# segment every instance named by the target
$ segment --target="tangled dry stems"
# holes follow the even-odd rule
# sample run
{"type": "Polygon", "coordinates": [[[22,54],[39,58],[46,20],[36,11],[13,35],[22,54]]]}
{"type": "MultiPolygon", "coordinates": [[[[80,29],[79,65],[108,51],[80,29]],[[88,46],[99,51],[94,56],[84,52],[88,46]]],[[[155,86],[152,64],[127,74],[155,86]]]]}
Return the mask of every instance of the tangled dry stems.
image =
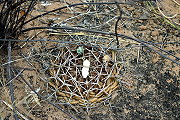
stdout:
{"type": "MultiPolygon", "coordinates": [[[[57,100],[63,102],[70,104],[79,104],[87,107],[95,105],[97,103],[107,100],[112,93],[118,86],[117,80],[115,79],[114,70],[118,73],[119,69],[118,62],[112,56],[112,51],[120,49],[115,43],[109,47],[106,46],[107,50],[96,41],[92,46],[84,45],[83,40],[79,38],[75,40],[81,41],[85,51],[83,56],[77,56],[76,50],[80,45],[75,42],[72,46],[72,42],[67,40],[60,42],[65,43],[69,42],[70,44],[63,47],[59,47],[59,40],[56,41],[58,48],[53,48],[48,51],[48,58],[50,66],[47,67],[45,71],[46,71],[47,78],[45,82],[46,84],[47,92],[57,100]],[[90,77],[86,80],[82,79],[81,70],[82,64],[85,59],[89,59],[92,64],[92,68],[90,68],[90,77]],[[106,55],[111,56],[111,63],[103,64],[102,58],[106,55]],[[96,48],[92,47],[94,45],[100,45],[96,48]],[[109,49],[113,46],[114,50],[109,49]]],[[[8,65],[9,81],[6,82],[12,84],[10,85],[11,91],[12,103],[14,103],[13,92],[13,82],[16,78],[21,76],[23,80],[22,71],[16,72],[17,75],[13,78],[12,75],[13,74],[11,70],[12,68],[11,64],[17,60],[12,60],[11,56],[12,56],[11,50],[12,50],[11,42],[16,40],[9,41],[14,38],[18,36],[31,30],[46,29],[54,29],[49,33],[52,34],[61,32],[63,31],[53,31],[56,30],[63,29],[65,33],[69,35],[71,39],[75,37],[71,34],[74,32],[81,31],[116,36],[116,41],[115,39],[105,42],[117,42],[117,37],[121,37],[125,39],[129,39],[138,42],[147,47],[155,51],[155,52],[168,59],[167,55],[163,55],[162,52],[164,52],[169,55],[175,58],[170,60],[178,64],[179,58],[157,46],[155,43],[144,41],[120,34],[107,32],[103,32],[104,26],[112,24],[109,24],[119,17],[113,13],[117,9],[114,9],[108,5],[113,4],[120,4],[122,3],[113,2],[109,3],[105,2],[103,3],[83,3],[75,4],[58,8],[54,10],[48,11],[34,17],[26,21],[23,21],[32,7],[34,3],[26,9],[25,13],[21,13],[20,9],[15,9],[15,14],[22,14],[17,17],[15,21],[19,24],[14,25],[15,23],[11,21],[17,16],[12,16],[12,18],[8,18],[7,20],[10,24],[4,28],[5,33],[1,33],[1,41],[8,41],[8,55],[9,57],[8,62],[2,64],[4,65],[8,65]],[[59,14],[58,11],[67,8],[69,9],[81,5],[87,5],[87,6],[83,6],[93,12],[81,13],[78,11],[80,10],[74,11],[74,16],[57,23],[50,24],[50,26],[46,27],[33,27],[22,30],[20,29],[26,24],[52,13],[59,14]],[[88,5],[106,5],[108,7],[99,7],[99,9],[110,9],[108,14],[111,13],[108,19],[104,19],[103,17],[102,11],[98,13],[98,9],[97,6],[92,6],[88,7],[88,5]],[[90,29],[84,29],[76,27],[71,27],[61,26],[65,23],[72,24],[76,25],[80,23],[84,27],[90,29]],[[81,21],[79,23],[76,18],[81,18],[81,21]],[[97,20],[98,18],[99,22],[95,21],[96,25],[92,20],[97,20]],[[9,34],[9,31],[13,31],[13,34],[9,34]],[[93,30],[97,27],[99,31],[93,30]],[[14,26],[11,30],[8,29],[14,26]],[[86,20],[87,17],[89,21],[86,20]],[[8,35],[10,36],[3,36],[8,35]]],[[[39,98],[43,98],[40,94],[36,92],[32,85],[30,84],[24,79],[24,83],[30,87],[32,91],[37,94],[39,98]]],[[[36,58],[40,53],[37,55],[33,55],[30,52],[30,56],[21,59],[30,61],[30,64],[33,64],[30,58],[36,58]]],[[[15,119],[17,119],[16,110],[16,105],[14,104],[12,105],[15,115],[15,119]]],[[[52,41],[47,39],[39,39],[39,41],[45,42],[46,41],[52,41]]],[[[29,42],[34,42],[38,40],[23,40],[29,42]]],[[[53,102],[49,100],[48,102],[53,105],[57,107],[53,102]]],[[[1,16],[4,15],[3,10],[1,10],[1,16]]],[[[36,37],[41,38],[37,33],[36,37]]],[[[1,26],[3,26],[4,22],[3,24],[1,20],[1,26]]],[[[107,10],[103,12],[107,14],[107,10]]],[[[42,65],[44,61],[40,61],[42,65]]],[[[131,3],[126,3],[133,5],[131,1],[131,3]]],[[[88,36],[87,34],[82,36],[88,36]]],[[[56,42],[53,39],[52,42],[56,42]]],[[[80,34],[78,32],[77,36],[80,34]]],[[[42,32],[46,32],[45,30],[42,32]]],[[[36,70],[39,72],[40,70],[36,70]]],[[[58,109],[62,110],[61,108],[58,109]]]]}

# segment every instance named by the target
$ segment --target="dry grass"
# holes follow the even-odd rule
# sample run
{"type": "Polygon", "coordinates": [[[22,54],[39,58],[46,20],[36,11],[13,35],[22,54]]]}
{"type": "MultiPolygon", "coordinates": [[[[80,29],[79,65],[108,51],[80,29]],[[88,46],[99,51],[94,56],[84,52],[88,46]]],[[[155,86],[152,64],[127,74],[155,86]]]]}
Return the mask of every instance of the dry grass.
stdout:
{"type": "MultiPolygon", "coordinates": [[[[178,47],[179,43],[178,38],[179,21],[178,20],[179,16],[178,11],[173,11],[172,5],[179,6],[178,1],[173,0],[168,2],[162,1],[136,2],[116,3],[111,1],[99,0],[89,1],[93,3],[83,2],[78,0],[74,1],[67,0],[63,1],[55,1],[47,4],[37,1],[38,2],[30,7],[33,9],[28,9],[30,0],[24,3],[16,9],[14,13],[17,13],[17,17],[10,14],[7,20],[10,24],[5,27],[4,33],[0,33],[1,44],[0,67],[0,103],[0,119],[13,119],[18,117],[25,120],[32,119],[49,119],[47,120],[56,119],[116,119],[119,114],[124,117],[123,114],[128,116],[131,111],[124,108],[123,113],[115,111],[120,103],[114,104],[115,100],[120,100],[124,97],[129,96],[139,100],[137,90],[141,90],[140,94],[146,95],[149,91],[153,91],[152,87],[156,88],[154,84],[147,85],[143,84],[140,89],[138,88],[139,82],[144,81],[141,79],[147,79],[142,74],[147,71],[136,69],[141,66],[148,71],[148,65],[155,65],[159,62],[163,63],[165,67],[161,72],[166,69],[170,69],[174,72],[173,75],[178,76],[179,54],[178,47]],[[87,78],[83,78],[82,73],[83,63],[87,58],[90,62],[89,74],[87,78]],[[77,50],[80,46],[84,49],[82,54],[78,54],[77,50]],[[95,114],[101,114],[105,115],[109,113],[108,117],[95,114]],[[15,34],[9,34],[9,31],[14,31],[15,34]],[[108,56],[109,57],[105,62],[103,58],[108,56]],[[25,22],[22,20],[24,15],[26,18],[25,22]],[[94,111],[94,106],[98,111],[94,111]],[[17,22],[12,23],[13,19],[17,22]],[[168,6],[167,10],[164,6],[168,6]],[[166,11],[169,11],[166,15],[166,11]],[[123,94],[127,91],[127,94],[123,94]],[[167,65],[172,64],[172,66],[167,65]]],[[[169,84],[173,83],[173,78],[167,81],[169,84]]],[[[152,75],[154,81],[158,76],[152,75]]],[[[128,102],[124,105],[128,106],[128,102]]],[[[2,11],[2,4],[0,9],[2,11]]]]}

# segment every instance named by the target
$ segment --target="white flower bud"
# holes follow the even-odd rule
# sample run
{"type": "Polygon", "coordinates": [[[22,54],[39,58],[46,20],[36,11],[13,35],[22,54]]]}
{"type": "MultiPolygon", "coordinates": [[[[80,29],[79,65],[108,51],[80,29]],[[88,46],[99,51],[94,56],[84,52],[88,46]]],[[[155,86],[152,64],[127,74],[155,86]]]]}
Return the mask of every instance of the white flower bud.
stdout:
{"type": "Polygon", "coordinates": [[[89,68],[90,66],[90,61],[86,59],[83,63],[83,67],[89,68]]]}
{"type": "Polygon", "coordinates": [[[83,78],[87,78],[87,77],[89,74],[89,68],[83,67],[82,70],[82,74],[83,78]]]}
{"type": "Polygon", "coordinates": [[[90,61],[86,59],[83,63],[82,74],[83,78],[87,78],[87,77],[89,74],[90,61]]]}

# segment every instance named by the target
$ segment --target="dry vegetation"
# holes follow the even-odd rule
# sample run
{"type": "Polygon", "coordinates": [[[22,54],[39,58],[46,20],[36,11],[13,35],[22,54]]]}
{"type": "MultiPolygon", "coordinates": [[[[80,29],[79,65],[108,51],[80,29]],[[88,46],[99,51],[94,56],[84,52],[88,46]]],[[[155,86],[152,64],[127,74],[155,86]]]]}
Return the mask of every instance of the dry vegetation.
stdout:
{"type": "Polygon", "coordinates": [[[24,119],[25,120],[68,120],[72,119],[89,120],[103,120],[156,119],[170,120],[168,119],[178,119],[179,115],[179,95],[178,91],[180,74],[180,44],[179,39],[180,21],[180,3],[176,0],[163,0],[159,1],[149,0],[137,0],[135,3],[130,0],[119,0],[119,3],[112,0],[65,0],[47,1],[15,0],[11,3],[7,2],[9,0],[2,0],[0,6],[0,46],[1,44],[0,55],[0,120],[24,119]],[[85,77],[81,74],[84,67],[88,70],[89,74],[85,77]],[[87,60],[90,62],[90,66],[85,66],[83,62],[87,60]]]}

